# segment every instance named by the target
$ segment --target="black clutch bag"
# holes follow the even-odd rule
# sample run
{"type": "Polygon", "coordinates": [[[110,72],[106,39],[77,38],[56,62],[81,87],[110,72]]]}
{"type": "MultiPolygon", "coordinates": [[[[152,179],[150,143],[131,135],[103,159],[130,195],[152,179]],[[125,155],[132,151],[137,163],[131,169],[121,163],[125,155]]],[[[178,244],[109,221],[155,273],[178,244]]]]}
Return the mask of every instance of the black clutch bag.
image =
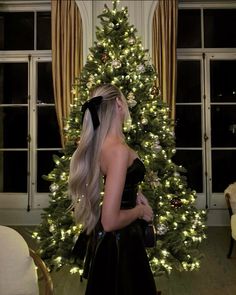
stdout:
{"type": "Polygon", "coordinates": [[[144,233],[144,243],[146,248],[151,248],[155,247],[156,243],[156,233],[154,225],[151,223],[152,224],[148,224],[145,228],[144,233]]]}
{"type": "Polygon", "coordinates": [[[151,248],[155,247],[157,239],[157,237],[155,227],[153,224],[154,223],[148,223],[144,220],[140,220],[140,223],[142,228],[143,234],[143,238],[144,244],[146,248],[151,248]]]}

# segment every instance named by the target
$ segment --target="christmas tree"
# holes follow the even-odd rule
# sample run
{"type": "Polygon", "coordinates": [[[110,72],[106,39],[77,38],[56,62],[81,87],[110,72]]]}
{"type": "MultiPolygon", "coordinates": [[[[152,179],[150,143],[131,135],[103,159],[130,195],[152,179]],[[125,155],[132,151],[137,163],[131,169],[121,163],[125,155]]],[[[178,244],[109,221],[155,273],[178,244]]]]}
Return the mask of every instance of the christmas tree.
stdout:
{"type": "Polygon", "coordinates": [[[55,168],[46,178],[53,183],[50,186],[50,204],[43,214],[42,222],[34,236],[39,240],[40,255],[51,269],[59,269],[62,265],[71,264],[71,272],[81,271],[83,265],[72,257],[71,253],[77,238],[82,228],[74,224],[72,212],[66,211],[70,204],[68,196],[68,175],[70,158],[77,146],[81,127],[81,106],[89,97],[89,93],[92,88],[102,83],[112,83],[119,87],[127,98],[132,118],[132,122],[126,132],[127,142],[138,154],[143,161],[147,170],[145,180],[141,185],[141,189],[147,197],[154,211],[155,216],[154,220],[157,236],[156,247],[147,250],[153,274],[158,275],[165,273],[170,273],[172,269],[185,270],[193,270],[199,268],[201,255],[198,249],[200,243],[205,236],[204,229],[205,212],[195,208],[196,192],[188,188],[183,168],[173,163],[172,158],[176,151],[173,129],[173,123],[169,117],[169,107],[162,102],[159,91],[155,85],[157,75],[151,63],[148,51],[144,49],[133,25],[129,25],[127,8],[119,9],[117,5],[118,1],[114,1],[112,10],[106,6],[100,16],[101,26],[96,29],[97,40],[91,49],[81,75],[73,86],[74,101],[65,128],[65,134],[67,141],[61,157],[54,156],[55,168]]]}

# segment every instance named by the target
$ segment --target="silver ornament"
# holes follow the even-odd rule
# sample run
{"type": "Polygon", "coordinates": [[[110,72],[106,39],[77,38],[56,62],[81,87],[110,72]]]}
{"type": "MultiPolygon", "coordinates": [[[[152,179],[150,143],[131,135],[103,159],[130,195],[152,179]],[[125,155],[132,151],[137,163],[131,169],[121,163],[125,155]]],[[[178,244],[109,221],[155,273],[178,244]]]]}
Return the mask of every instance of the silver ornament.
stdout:
{"type": "Polygon", "coordinates": [[[160,144],[158,143],[160,142],[157,142],[152,145],[152,150],[155,152],[159,152],[162,148],[160,144]]]}
{"type": "Polygon", "coordinates": [[[141,64],[137,66],[136,70],[141,73],[144,73],[145,71],[145,66],[142,64],[141,64]]]}
{"type": "Polygon", "coordinates": [[[119,60],[113,60],[111,64],[113,68],[117,69],[121,67],[122,64],[121,63],[119,60]]]}
{"type": "Polygon", "coordinates": [[[109,26],[108,24],[109,28],[114,28],[114,24],[111,22],[110,24],[109,22],[109,26]]]}
{"type": "Polygon", "coordinates": [[[131,37],[128,41],[129,44],[131,45],[135,44],[135,38],[131,37]]]}
{"type": "Polygon", "coordinates": [[[52,183],[49,188],[52,193],[58,190],[59,186],[58,184],[54,183],[52,183]]]}
{"type": "Polygon", "coordinates": [[[52,223],[49,228],[49,230],[52,234],[53,231],[54,233],[55,227],[52,223]]]}
{"type": "Polygon", "coordinates": [[[180,175],[178,172],[174,172],[174,176],[177,177],[181,176],[180,175]]]}
{"type": "Polygon", "coordinates": [[[147,125],[148,124],[148,120],[145,118],[143,118],[141,122],[143,125],[147,125]]]}
{"type": "Polygon", "coordinates": [[[156,227],[156,231],[157,235],[165,235],[168,230],[168,227],[164,224],[158,224],[156,227]]]}
{"type": "Polygon", "coordinates": [[[137,104],[137,101],[133,99],[128,99],[130,100],[127,100],[128,105],[131,109],[132,108],[137,104]]]}

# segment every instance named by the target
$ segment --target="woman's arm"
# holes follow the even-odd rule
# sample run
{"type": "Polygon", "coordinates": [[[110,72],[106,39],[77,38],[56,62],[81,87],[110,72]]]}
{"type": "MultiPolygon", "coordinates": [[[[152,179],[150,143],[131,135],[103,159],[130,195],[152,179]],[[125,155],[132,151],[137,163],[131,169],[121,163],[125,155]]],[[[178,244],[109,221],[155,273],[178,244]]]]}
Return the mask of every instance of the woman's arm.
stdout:
{"type": "Polygon", "coordinates": [[[148,215],[151,219],[152,212],[151,208],[143,204],[137,204],[135,208],[124,210],[120,210],[120,206],[126,177],[127,169],[129,161],[129,152],[127,148],[121,144],[120,145],[116,145],[112,148],[110,148],[103,152],[103,159],[106,172],[106,179],[103,202],[101,220],[104,230],[108,232],[111,231],[123,228],[138,218],[142,218],[148,215]]]}

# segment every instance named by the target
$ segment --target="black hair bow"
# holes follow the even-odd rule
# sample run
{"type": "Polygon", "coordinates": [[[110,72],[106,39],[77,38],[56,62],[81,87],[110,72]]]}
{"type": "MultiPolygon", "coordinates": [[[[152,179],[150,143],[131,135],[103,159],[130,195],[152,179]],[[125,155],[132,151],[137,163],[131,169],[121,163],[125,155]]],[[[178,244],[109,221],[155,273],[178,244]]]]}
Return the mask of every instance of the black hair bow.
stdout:
{"type": "Polygon", "coordinates": [[[82,123],[83,121],[84,115],[86,110],[89,109],[91,116],[93,124],[94,130],[100,125],[100,124],[97,111],[102,101],[103,97],[104,96],[98,96],[94,97],[89,100],[82,105],[82,123]]]}

